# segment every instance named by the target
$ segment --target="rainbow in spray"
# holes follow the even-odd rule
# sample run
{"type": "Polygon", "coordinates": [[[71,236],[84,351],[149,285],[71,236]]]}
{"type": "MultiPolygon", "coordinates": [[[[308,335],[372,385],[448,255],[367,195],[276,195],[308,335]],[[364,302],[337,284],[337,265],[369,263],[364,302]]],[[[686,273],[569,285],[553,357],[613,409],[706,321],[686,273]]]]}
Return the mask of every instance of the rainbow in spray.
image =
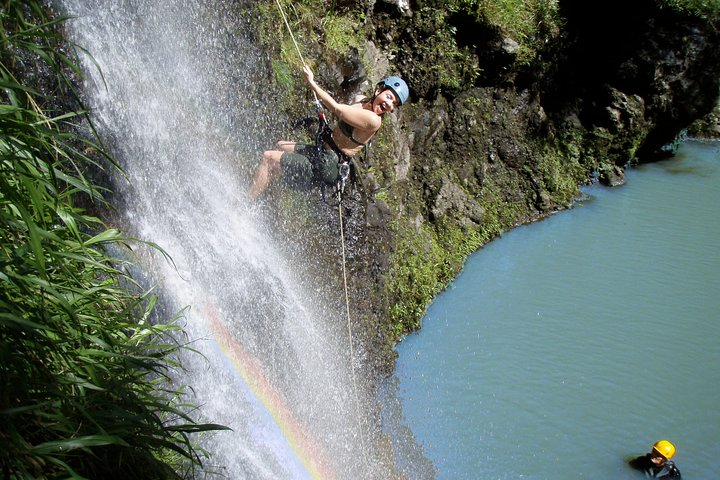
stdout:
{"type": "Polygon", "coordinates": [[[214,339],[235,370],[268,412],[307,471],[311,478],[322,480],[335,480],[337,476],[325,452],[303,424],[291,410],[282,392],[273,386],[272,382],[264,371],[262,365],[245,350],[240,343],[236,341],[220,318],[216,308],[207,305],[203,310],[208,320],[214,339]]]}

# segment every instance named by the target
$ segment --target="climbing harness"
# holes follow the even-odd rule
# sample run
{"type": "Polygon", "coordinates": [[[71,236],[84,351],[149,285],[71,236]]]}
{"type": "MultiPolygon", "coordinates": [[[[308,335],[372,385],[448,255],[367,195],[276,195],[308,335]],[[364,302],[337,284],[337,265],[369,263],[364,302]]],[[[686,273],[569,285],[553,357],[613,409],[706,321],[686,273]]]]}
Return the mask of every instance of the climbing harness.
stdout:
{"type": "MultiPolygon", "coordinates": [[[[316,146],[322,148],[319,135],[323,134],[324,140],[338,156],[340,173],[337,184],[343,188],[337,189],[342,253],[342,268],[346,309],[349,349],[349,355],[355,402],[361,445],[363,455],[368,451],[365,445],[363,424],[361,423],[360,407],[354,363],[353,338],[352,333],[347,279],[345,247],[342,206],[340,202],[341,194],[350,173],[350,157],[340,150],[332,138],[332,132],[328,125],[324,110],[314,90],[314,104],[317,110],[320,123],[316,140],[316,146]],[[347,167],[341,167],[344,162],[347,167]],[[349,161],[342,162],[344,158],[349,161]],[[324,132],[329,130],[329,134],[324,132]]],[[[306,65],[282,7],[280,0],[276,0],[277,5],[303,66],[306,65]]]]}
{"type": "Polygon", "coordinates": [[[326,145],[338,156],[338,174],[335,184],[335,192],[338,196],[338,202],[340,202],[346,186],[351,176],[351,171],[353,166],[353,162],[352,158],[340,149],[337,145],[332,135],[333,131],[329,126],[324,110],[320,102],[316,100],[314,103],[318,116],[319,124],[315,139],[315,145],[317,154],[316,159],[320,159],[322,151],[326,145]]]}

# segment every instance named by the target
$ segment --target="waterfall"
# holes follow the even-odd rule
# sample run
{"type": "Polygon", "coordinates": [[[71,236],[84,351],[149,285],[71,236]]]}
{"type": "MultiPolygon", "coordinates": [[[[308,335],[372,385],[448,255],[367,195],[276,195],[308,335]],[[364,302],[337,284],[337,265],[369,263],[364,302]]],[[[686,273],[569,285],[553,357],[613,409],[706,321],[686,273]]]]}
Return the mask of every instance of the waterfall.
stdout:
{"type": "Polygon", "coordinates": [[[378,452],[373,453],[372,429],[359,397],[372,395],[362,381],[354,388],[343,313],[330,306],[315,280],[301,277],[296,261],[258,220],[245,197],[249,175],[257,164],[261,151],[278,139],[267,137],[274,118],[272,99],[262,94],[262,82],[269,74],[251,35],[251,19],[243,18],[240,2],[217,0],[61,0],[61,9],[75,18],[66,24],[70,39],[91,54],[83,55],[84,91],[96,126],[126,174],[112,180],[118,223],[132,235],[157,243],[173,258],[171,263],[158,254],[139,258],[149,280],[175,312],[189,305],[185,318],[187,334],[202,355],[193,355],[181,382],[191,385],[200,420],[228,425],[233,431],[214,433],[198,440],[212,455],[206,472],[230,479],[380,478],[378,452]]]}

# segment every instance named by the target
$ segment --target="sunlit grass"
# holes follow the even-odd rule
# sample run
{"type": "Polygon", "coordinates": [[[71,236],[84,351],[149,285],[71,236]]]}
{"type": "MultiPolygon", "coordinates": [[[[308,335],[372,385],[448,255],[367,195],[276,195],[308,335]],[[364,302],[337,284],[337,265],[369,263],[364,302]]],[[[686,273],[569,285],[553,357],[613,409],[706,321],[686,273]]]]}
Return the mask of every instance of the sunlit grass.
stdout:
{"type": "Polygon", "coordinates": [[[710,18],[717,17],[720,13],[720,0],[657,0],[659,5],[663,7],[669,8],[679,13],[704,18],[710,18]]]}

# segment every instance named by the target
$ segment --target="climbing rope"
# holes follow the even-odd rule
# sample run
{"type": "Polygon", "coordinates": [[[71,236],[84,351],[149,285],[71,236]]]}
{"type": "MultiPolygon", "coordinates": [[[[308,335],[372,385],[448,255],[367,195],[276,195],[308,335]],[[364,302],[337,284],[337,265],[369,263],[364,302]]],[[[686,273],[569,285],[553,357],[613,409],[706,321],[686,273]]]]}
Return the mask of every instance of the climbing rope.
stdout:
{"type": "MultiPolygon", "coordinates": [[[[307,66],[297,43],[284,11],[280,2],[280,0],[276,0],[276,3],[280,12],[287,29],[293,42],[294,46],[303,66],[307,66]]],[[[313,91],[314,98],[316,103],[318,103],[318,99],[316,93],[313,91]]]]}
{"type": "MultiPolygon", "coordinates": [[[[360,413],[358,396],[357,391],[356,377],[353,362],[354,356],[352,331],[351,327],[350,306],[348,290],[346,267],[346,261],[343,220],[343,216],[341,198],[341,192],[338,190],[338,204],[339,220],[341,244],[342,258],[342,268],[344,287],[345,300],[347,324],[348,330],[349,344],[350,364],[351,368],[353,385],[356,401],[356,407],[358,418],[360,422],[360,413]]],[[[360,433],[363,452],[365,452],[364,436],[362,426],[360,424],[360,433]]]]}
{"type": "MultiPolygon", "coordinates": [[[[343,218],[341,198],[342,191],[338,190],[338,199],[339,219],[341,243],[342,259],[342,268],[346,309],[346,313],[349,343],[350,364],[356,408],[356,414],[359,422],[361,421],[357,384],[354,366],[354,355],[349,300],[346,266],[346,252],[344,236],[343,218]]],[[[276,0],[277,5],[303,66],[307,66],[305,62],[283,9],[280,0],[276,0]]],[[[364,456],[367,451],[365,445],[363,424],[359,423],[359,430],[362,450],[364,456]]],[[[320,103],[318,99],[317,94],[313,91],[316,106],[320,109],[320,103]]]]}

